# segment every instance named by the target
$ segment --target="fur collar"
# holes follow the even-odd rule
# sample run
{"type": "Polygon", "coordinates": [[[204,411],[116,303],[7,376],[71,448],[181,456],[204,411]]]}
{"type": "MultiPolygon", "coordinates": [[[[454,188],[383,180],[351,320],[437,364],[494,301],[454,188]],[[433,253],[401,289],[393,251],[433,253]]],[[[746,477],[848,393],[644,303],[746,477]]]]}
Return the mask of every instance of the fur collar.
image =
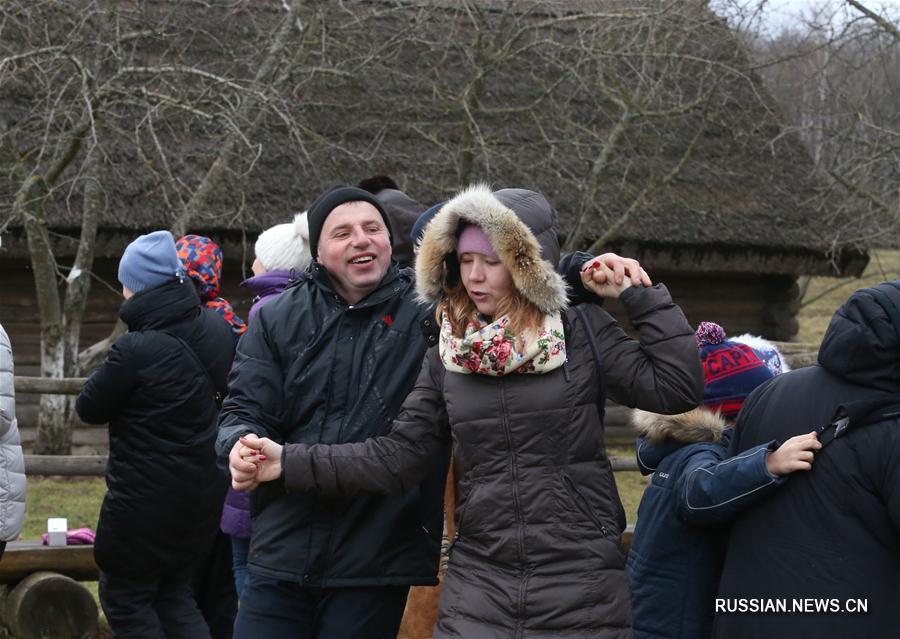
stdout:
{"type": "Polygon", "coordinates": [[[443,295],[442,285],[445,275],[445,256],[456,251],[457,231],[461,221],[477,224],[485,231],[502,262],[510,272],[517,290],[545,313],[560,311],[566,307],[567,294],[565,282],[555,270],[555,265],[541,258],[541,246],[531,230],[516,213],[498,200],[487,185],[482,184],[469,187],[447,202],[427,225],[416,261],[416,286],[419,300],[425,303],[438,303],[443,295]]]}
{"type": "Polygon", "coordinates": [[[720,441],[724,431],[729,425],[725,418],[719,413],[699,407],[687,412],[676,415],[664,415],[652,413],[636,409],[632,413],[632,424],[637,432],[651,442],[660,443],[667,439],[687,443],[720,441]]]}

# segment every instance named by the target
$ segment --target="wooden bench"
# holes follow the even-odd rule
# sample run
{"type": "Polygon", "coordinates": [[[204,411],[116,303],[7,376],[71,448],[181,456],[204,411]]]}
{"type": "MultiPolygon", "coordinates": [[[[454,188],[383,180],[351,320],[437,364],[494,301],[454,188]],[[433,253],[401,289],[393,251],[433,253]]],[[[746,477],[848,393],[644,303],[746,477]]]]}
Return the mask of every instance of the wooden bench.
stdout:
{"type": "Polygon", "coordinates": [[[52,547],[33,541],[17,541],[8,543],[0,564],[0,617],[15,637],[26,639],[91,637],[96,634],[98,627],[98,610],[93,594],[78,581],[95,581],[99,578],[92,545],[52,547]]]}

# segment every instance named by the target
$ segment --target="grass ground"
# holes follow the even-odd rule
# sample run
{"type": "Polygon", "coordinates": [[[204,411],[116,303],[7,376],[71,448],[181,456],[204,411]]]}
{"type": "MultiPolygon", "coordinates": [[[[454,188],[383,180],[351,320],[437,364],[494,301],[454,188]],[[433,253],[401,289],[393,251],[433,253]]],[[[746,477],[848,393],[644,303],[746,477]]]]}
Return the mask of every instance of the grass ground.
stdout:
{"type": "Polygon", "coordinates": [[[29,478],[26,515],[22,538],[33,540],[39,539],[41,534],[46,532],[47,519],[51,517],[67,517],[69,529],[88,526],[95,530],[102,498],[105,493],[105,484],[102,478],[29,478]]]}
{"type": "Polygon", "coordinates": [[[835,310],[857,289],[877,284],[884,281],[900,278],[900,251],[872,251],[870,262],[862,277],[841,279],[827,278],[811,278],[801,301],[802,306],[798,315],[800,324],[797,341],[805,343],[819,343],[835,310]]]}
{"type": "MultiPolygon", "coordinates": [[[[102,499],[106,490],[104,478],[48,477],[48,478],[28,478],[26,512],[25,520],[21,539],[38,541],[47,528],[47,519],[53,517],[66,517],[69,529],[89,527],[95,531],[102,499]]],[[[90,590],[98,602],[98,582],[84,582],[85,586],[90,590]]]]}

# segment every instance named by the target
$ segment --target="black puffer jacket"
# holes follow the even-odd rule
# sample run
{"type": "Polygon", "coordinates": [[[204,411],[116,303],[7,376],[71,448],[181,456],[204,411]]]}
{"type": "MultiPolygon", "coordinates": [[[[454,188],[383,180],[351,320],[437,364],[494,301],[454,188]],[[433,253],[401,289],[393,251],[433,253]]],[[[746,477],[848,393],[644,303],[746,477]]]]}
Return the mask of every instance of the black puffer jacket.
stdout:
{"type": "Polygon", "coordinates": [[[217,467],[214,448],[217,410],[215,389],[223,390],[235,343],[228,325],[211,310],[202,308],[191,281],[174,281],[142,292],[123,303],[119,314],[130,330],[117,340],[105,362],[93,373],[75,402],[80,418],[89,423],[109,423],[110,451],[106,477],[108,492],[102,505],[94,554],[101,569],[114,575],[147,576],[183,569],[190,565],[215,535],[228,480],[217,467]],[[186,352],[186,343],[197,355],[186,352]]]}
{"type": "MultiPolygon", "coordinates": [[[[593,356],[586,328],[575,311],[567,311],[567,364],[546,374],[497,377],[445,372],[436,348],[430,351],[415,386],[388,436],[341,446],[288,446],[284,458],[284,480],[288,490],[315,490],[331,496],[372,492],[399,494],[414,487],[450,439],[461,471],[457,519],[459,535],[451,554],[435,637],[630,637],[630,603],[619,539],[626,522],[602,439],[602,423],[597,408],[601,395],[601,372],[593,356]]],[[[695,406],[702,396],[702,375],[692,330],[663,286],[628,290],[620,298],[641,336],[641,343],[629,338],[606,312],[596,307],[585,307],[601,355],[602,379],[610,396],[624,404],[666,413],[682,412],[695,406]]],[[[453,244],[456,211],[484,227],[515,214],[483,191],[467,192],[450,201],[428,228],[417,263],[420,291],[439,290],[434,281],[420,279],[441,272],[434,260],[443,260],[445,242],[453,244]]],[[[566,298],[535,242],[513,224],[495,229],[508,243],[494,245],[504,262],[510,261],[504,247],[527,247],[518,263],[526,266],[513,277],[548,307],[566,298]]]]}
{"type": "MultiPolygon", "coordinates": [[[[251,432],[282,442],[311,443],[354,442],[387,432],[415,379],[427,347],[420,324],[427,319],[427,311],[415,303],[412,272],[392,265],[377,290],[352,307],[336,294],[324,269],[315,265],[312,278],[287,288],[278,298],[262,308],[239,345],[220,422],[219,449],[223,463],[239,435],[251,432]]],[[[422,484],[403,496],[342,498],[287,494],[280,482],[263,485],[252,494],[253,532],[248,563],[254,574],[326,587],[424,584],[435,585],[443,516],[442,494],[449,451],[435,460],[422,484]]]]}
{"type": "MultiPolygon", "coordinates": [[[[740,606],[738,599],[761,601],[811,602],[811,606],[829,605],[827,612],[719,613],[715,623],[715,636],[723,638],[830,637],[900,638],[900,420],[895,418],[850,430],[818,452],[810,473],[795,472],[778,492],[739,517],[733,527],[718,594],[734,609],[740,606]],[[848,600],[865,599],[869,610],[862,614],[845,612],[848,600]]],[[[781,375],[754,392],[742,407],[731,452],[740,452],[772,439],[785,440],[831,422],[840,404],[880,398],[900,400],[900,281],[856,292],[833,317],[819,352],[819,365],[781,375]]]]}

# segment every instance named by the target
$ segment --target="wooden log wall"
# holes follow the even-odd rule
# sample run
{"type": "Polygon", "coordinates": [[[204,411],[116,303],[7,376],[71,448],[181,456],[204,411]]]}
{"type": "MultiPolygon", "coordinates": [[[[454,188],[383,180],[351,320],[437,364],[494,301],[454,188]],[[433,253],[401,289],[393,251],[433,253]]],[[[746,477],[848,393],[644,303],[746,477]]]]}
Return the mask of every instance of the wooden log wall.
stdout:
{"type": "MultiPolygon", "coordinates": [[[[12,343],[17,376],[38,376],[40,372],[40,323],[30,264],[24,260],[0,260],[0,322],[9,335],[12,343]]],[[[95,263],[92,287],[81,333],[81,348],[85,347],[107,337],[115,324],[119,307],[122,303],[121,286],[117,280],[118,259],[98,259],[95,263]]],[[[238,314],[245,318],[252,302],[249,292],[238,285],[244,279],[239,261],[227,261],[224,268],[223,296],[233,303],[238,314]]],[[[27,449],[35,440],[39,397],[37,393],[18,392],[16,399],[20,433],[27,449]]],[[[104,453],[107,447],[107,432],[105,427],[94,427],[78,422],[73,433],[73,452],[85,454],[104,453]]]]}
{"type": "MultiPolygon", "coordinates": [[[[684,311],[691,325],[695,327],[702,321],[711,321],[722,325],[729,336],[751,333],[772,340],[787,342],[795,337],[799,329],[797,314],[800,308],[799,289],[796,277],[785,275],[727,275],[651,272],[652,280],[665,284],[670,291],[674,300],[684,311]]],[[[623,326],[629,326],[624,310],[617,301],[610,301],[604,305],[623,326]]]]}

